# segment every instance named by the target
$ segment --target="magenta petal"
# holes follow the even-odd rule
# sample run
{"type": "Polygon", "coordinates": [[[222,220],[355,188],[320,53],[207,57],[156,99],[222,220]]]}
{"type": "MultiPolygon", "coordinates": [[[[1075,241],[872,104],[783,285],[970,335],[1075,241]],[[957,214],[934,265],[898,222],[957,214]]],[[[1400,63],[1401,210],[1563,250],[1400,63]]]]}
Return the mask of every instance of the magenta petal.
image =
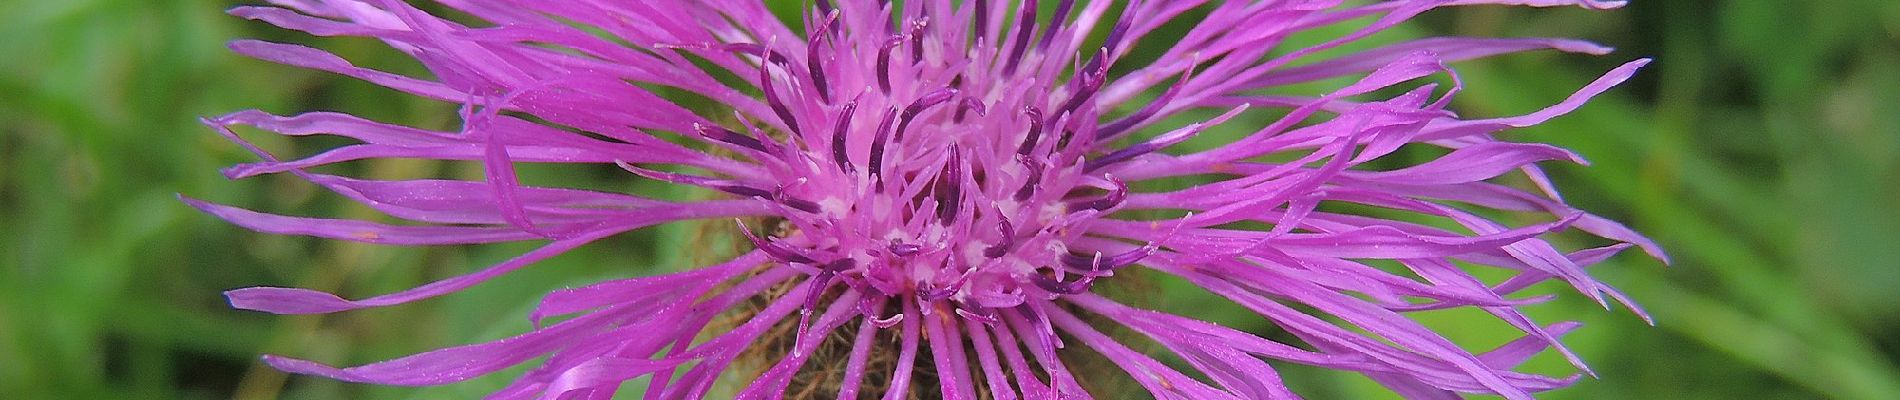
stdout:
{"type": "Polygon", "coordinates": [[[292,217],[263,213],[196,200],[180,195],[180,200],[205,212],[250,229],[269,233],[312,236],[369,243],[407,245],[428,245],[482,243],[529,240],[538,236],[507,227],[436,226],[400,226],[353,220],[292,217]]]}
{"type": "Polygon", "coordinates": [[[763,263],[762,253],[754,252],[736,258],[728,262],[691,271],[655,276],[609,281],[578,288],[557,290],[548,293],[530,315],[530,320],[537,323],[551,316],[561,315],[620,304],[640,302],[645,299],[661,300],[698,285],[708,285],[722,282],[740,272],[741,268],[749,268],[763,263]]]}
{"type": "Polygon", "coordinates": [[[558,398],[567,393],[609,385],[618,385],[624,381],[672,367],[679,364],[679,360],[654,360],[607,358],[597,358],[566,370],[543,389],[543,398],[558,398]]]}
{"type": "Polygon", "coordinates": [[[250,40],[233,41],[229,46],[234,52],[263,60],[294,66],[327,71],[353,77],[423,97],[447,101],[457,101],[462,97],[462,93],[441,84],[375,70],[357,67],[345,60],[331,53],[302,46],[250,40]]]}
{"type": "Polygon", "coordinates": [[[1365,174],[1362,179],[1373,181],[1387,181],[1419,185],[1467,183],[1493,178],[1532,163],[1551,160],[1565,160],[1582,163],[1582,158],[1574,153],[1554,146],[1538,144],[1526,144],[1502,142],[1489,142],[1459,149],[1450,154],[1420,165],[1397,170],[1365,174]]]}
{"type": "Polygon", "coordinates": [[[1283,85],[1366,72],[1406,54],[1427,51],[1437,54],[1448,62],[1453,62],[1513,52],[1547,49],[1597,55],[1606,54],[1612,49],[1580,40],[1535,38],[1523,39],[1479,38],[1458,38],[1442,37],[1416,40],[1387,46],[1313,64],[1287,69],[1266,75],[1251,83],[1256,85],[1269,86],[1283,85]]]}
{"type": "Polygon", "coordinates": [[[1422,139],[1439,139],[1456,137],[1478,133],[1489,133],[1508,128],[1533,126],[1575,110],[1583,105],[1590,99],[1607,91],[1634,76],[1637,71],[1649,63],[1649,59],[1640,59],[1622,65],[1582,88],[1576,93],[1557,104],[1523,116],[1482,120],[1460,121],[1447,121],[1428,127],[1422,139]]]}
{"type": "MultiPolygon", "coordinates": [[[[1144,386],[1152,394],[1158,398],[1208,399],[1240,399],[1236,395],[1220,391],[1180,373],[1111,339],[1065,311],[1051,310],[1048,318],[1064,331],[1075,336],[1129,373],[1129,377],[1144,386]]],[[[1254,377],[1274,379],[1278,377],[1254,377]]]]}
{"type": "Polygon", "coordinates": [[[225,293],[232,307],[281,314],[312,314],[329,313],[363,308],[389,306],[433,297],[458,291],[593,241],[620,232],[614,231],[599,231],[573,238],[554,241],[546,246],[472,274],[436,281],[426,285],[395,293],[357,300],[346,300],[332,294],[306,289],[270,287],[257,287],[232,290],[225,293]]]}
{"type": "Polygon", "coordinates": [[[437,385],[465,380],[514,365],[538,357],[546,352],[570,345],[574,337],[606,328],[603,322],[613,313],[603,313],[579,318],[546,328],[487,343],[448,348],[351,368],[336,368],[310,361],[266,355],[263,360],[273,367],[286,372],[321,376],[353,382],[411,386],[437,385]]]}
{"type": "Polygon", "coordinates": [[[809,332],[797,338],[793,352],[759,376],[735,397],[741,399],[752,399],[768,397],[768,393],[775,393],[782,396],[786,386],[802,365],[807,362],[814,348],[834,330],[845,323],[847,318],[856,316],[854,307],[858,295],[854,292],[848,292],[837,300],[828,308],[809,332]]]}

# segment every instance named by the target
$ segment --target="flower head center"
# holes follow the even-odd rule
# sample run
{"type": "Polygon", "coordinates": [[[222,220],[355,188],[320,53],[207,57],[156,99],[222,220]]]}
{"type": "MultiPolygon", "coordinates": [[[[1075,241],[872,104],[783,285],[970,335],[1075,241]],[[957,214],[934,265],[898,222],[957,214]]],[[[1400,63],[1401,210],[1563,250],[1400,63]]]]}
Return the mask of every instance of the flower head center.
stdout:
{"type": "Polygon", "coordinates": [[[840,278],[855,288],[884,296],[913,296],[924,302],[952,301],[976,310],[1020,305],[1027,296],[1054,296],[1085,291],[1093,280],[1154,250],[1150,247],[1126,254],[1072,253],[1067,244],[1084,230],[1078,227],[1122,204],[1128,187],[1086,161],[1099,128],[1091,99],[1106,77],[1100,55],[1077,75],[1039,65],[1033,54],[1011,54],[987,47],[965,54],[948,54],[921,20],[907,24],[908,30],[877,42],[852,41],[850,36],[813,35],[808,62],[773,63],[771,54],[759,57],[765,100],[792,129],[786,144],[723,131],[711,133],[775,159],[772,179],[779,187],[744,191],[783,204],[797,234],[754,240],[781,262],[820,276],[840,278]],[[823,115],[830,121],[794,121],[794,115],[823,115]],[[845,65],[841,60],[874,60],[868,65],[845,65]]]}

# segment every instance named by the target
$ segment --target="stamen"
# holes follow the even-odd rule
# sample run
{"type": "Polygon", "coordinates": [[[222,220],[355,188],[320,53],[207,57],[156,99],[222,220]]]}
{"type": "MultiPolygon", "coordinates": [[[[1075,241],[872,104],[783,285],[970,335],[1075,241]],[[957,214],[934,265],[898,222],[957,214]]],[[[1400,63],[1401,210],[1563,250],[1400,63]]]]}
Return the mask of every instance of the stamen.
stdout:
{"type": "Polygon", "coordinates": [[[1075,112],[1083,103],[1092,98],[1095,93],[1103,84],[1106,80],[1106,65],[1097,61],[1105,56],[1107,49],[1098,49],[1097,55],[1092,58],[1088,65],[1077,71],[1085,71],[1077,74],[1072,82],[1075,90],[1060,110],[1064,113],[1075,112]]]}
{"type": "Polygon", "coordinates": [[[849,129],[859,99],[854,98],[843,107],[835,126],[831,149],[834,162],[842,172],[849,174],[853,172],[855,168],[848,158],[847,149],[847,141],[849,129]]]}
{"type": "MultiPolygon", "coordinates": [[[[922,61],[923,53],[924,37],[927,32],[928,23],[928,19],[919,19],[911,22],[912,27],[909,32],[911,37],[912,63],[918,63],[922,61]]],[[[922,10],[928,10],[928,7],[923,7],[922,10]]]]}
{"type": "Polygon", "coordinates": [[[888,249],[891,254],[900,258],[907,258],[919,253],[923,248],[920,244],[897,242],[889,244],[888,249]]]}
{"type": "Polygon", "coordinates": [[[1039,109],[1033,106],[1025,106],[1023,111],[1030,123],[1030,128],[1017,152],[1020,155],[1028,155],[1035,149],[1042,134],[1044,120],[1043,115],[1039,109]]]}
{"type": "Polygon", "coordinates": [[[885,41],[879,49],[876,59],[877,80],[880,91],[888,95],[891,89],[889,60],[891,51],[899,45],[903,43],[904,37],[897,35],[893,35],[885,41]]]}
{"type": "MultiPolygon", "coordinates": [[[[779,203],[806,213],[817,214],[821,212],[821,207],[816,203],[806,200],[792,197],[786,193],[786,189],[790,186],[781,186],[771,194],[774,199],[779,203]]],[[[802,177],[799,182],[801,183],[804,181],[802,177]]]]}
{"type": "MultiPolygon", "coordinates": [[[[831,280],[836,274],[829,264],[811,279],[806,292],[806,297],[799,311],[800,319],[795,338],[795,345],[800,341],[804,340],[810,325],[810,317],[824,289],[828,288],[831,280]]],[[[839,261],[847,261],[850,259],[843,259],[839,261]]]]}
{"type": "Polygon", "coordinates": [[[1139,248],[1111,256],[1104,256],[1101,252],[1096,252],[1091,256],[1084,256],[1071,253],[1066,253],[1060,256],[1060,262],[1065,266],[1074,270],[1090,273],[1096,273],[1112,271],[1135,263],[1156,253],[1160,245],[1151,242],[1139,248]]]}
{"type": "MultiPolygon", "coordinates": [[[[1000,218],[1001,222],[999,228],[1001,232],[1001,241],[994,245],[987,247],[984,251],[984,257],[992,259],[999,258],[1007,254],[1016,246],[1015,230],[1012,223],[1006,218],[1000,218]]],[[[1001,214],[999,209],[996,214],[1001,214]]]]}
{"type": "Polygon", "coordinates": [[[1025,165],[1029,174],[1023,185],[1014,195],[1014,199],[1018,201],[1025,201],[1034,194],[1035,190],[1040,184],[1045,164],[1026,155],[1019,154],[1016,159],[1025,165]]]}
{"type": "Polygon", "coordinates": [[[682,174],[663,172],[641,168],[625,162],[616,160],[615,163],[623,169],[645,178],[680,184],[704,187],[721,191],[748,198],[755,197],[769,199],[773,197],[772,192],[733,181],[682,174]]]}
{"type": "Polygon", "coordinates": [[[882,308],[884,299],[889,296],[870,285],[861,284],[854,280],[846,280],[847,283],[865,295],[860,298],[857,306],[860,313],[875,326],[880,329],[887,329],[901,322],[905,315],[901,310],[888,317],[879,317],[879,312],[882,308]]]}
{"type": "Polygon", "coordinates": [[[959,92],[956,88],[946,87],[923,95],[905,108],[902,114],[893,140],[901,142],[908,127],[915,117],[929,108],[949,100],[959,92]]]}
{"type": "Polygon", "coordinates": [[[1071,212],[1089,210],[1100,211],[1104,211],[1119,205],[1126,199],[1128,192],[1128,187],[1124,182],[1110,175],[1104,176],[1114,185],[1106,196],[1098,199],[1083,201],[1070,202],[1067,209],[1071,212]]]}
{"type": "Polygon", "coordinates": [[[988,32],[987,21],[988,13],[988,0],[975,0],[973,14],[973,41],[980,44],[983,40],[988,32]]]}
{"type": "Polygon", "coordinates": [[[885,150],[889,137],[891,125],[895,118],[897,110],[891,107],[886,113],[878,129],[870,150],[869,167],[869,174],[873,179],[878,180],[877,187],[881,190],[882,187],[881,172],[885,150]]]}
{"type": "Polygon", "coordinates": [[[965,118],[966,112],[974,111],[977,116],[981,117],[986,116],[986,107],[981,101],[973,97],[965,96],[962,99],[953,119],[954,122],[961,123],[965,118]]]}
{"type": "Polygon", "coordinates": [[[1057,7],[1047,28],[1044,32],[1038,44],[1038,49],[1047,49],[1058,30],[1062,27],[1075,3],[1074,0],[1062,0],[1057,7]]]}
{"type": "Polygon", "coordinates": [[[1102,260],[1103,256],[1101,252],[1097,251],[1089,255],[1078,255],[1072,252],[1062,254],[1059,258],[1060,263],[1069,268],[1085,272],[1096,272],[1101,271],[1102,260]]]}
{"type": "Polygon", "coordinates": [[[1116,52],[1132,21],[1135,16],[1135,11],[1141,9],[1145,2],[1141,0],[1132,0],[1125,5],[1124,11],[1110,31],[1104,40],[1103,47],[1108,51],[1104,52],[1111,55],[1116,52]]]}
{"type": "Polygon", "coordinates": [[[1060,256],[1060,261],[1064,266],[1093,275],[1112,271],[1138,262],[1157,253],[1161,245],[1174,236],[1185,224],[1187,217],[1179,220],[1165,233],[1160,238],[1150,241],[1141,247],[1119,254],[1105,257],[1099,252],[1095,252],[1093,257],[1080,256],[1073,253],[1066,253],[1060,256]]]}
{"type": "Polygon", "coordinates": [[[753,233],[742,220],[734,219],[743,235],[758,248],[771,257],[782,262],[815,265],[816,261],[802,253],[798,250],[787,246],[775,240],[763,239],[753,233]]]}
{"type": "Polygon", "coordinates": [[[866,318],[870,318],[872,324],[880,329],[889,329],[904,321],[906,314],[899,312],[889,317],[872,317],[876,314],[867,314],[866,318]]]}
{"type": "Polygon", "coordinates": [[[1039,274],[1031,274],[1031,281],[1038,287],[1052,294],[1067,295],[1081,293],[1087,291],[1095,277],[1090,275],[1083,275],[1082,278],[1072,282],[1061,282],[1055,279],[1039,274]]]}
{"type": "Polygon", "coordinates": [[[960,147],[952,145],[950,150],[951,154],[948,164],[938,178],[935,194],[938,202],[938,216],[941,224],[947,226],[956,221],[962,203],[960,185],[963,177],[961,163],[960,147]]]}
{"type": "Polygon", "coordinates": [[[955,311],[959,316],[988,325],[993,326],[1001,321],[995,315],[994,311],[986,307],[975,307],[975,311],[969,311],[960,302],[955,311]]]}
{"type": "MultiPolygon", "coordinates": [[[[768,105],[795,135],[803,135],[798,122],[785,103],[780,100],[776,94],[769,71],[768,64],[760,64],[760,84],[763,91],[763,96],[767,101],[768,105]]],[[[765,56],[765,50],[761,45],[760,50],[761,57],[765,56]]]]}
{"type": "Polygon", "coordinates": [[[1027,0],[1019,7],[1018,28],[1004,70],[1004,75],[1013,75],[1028,44],[1029,37],[1032,33],[1036,23],[1036,15],[1039,8],[1039,0],[1027,0]]]}
{"type": "MultiPolygon", "coordinates": [[[[967,272],[958,276],[958,278],[950,283],[940,288],[925,288],[919,291],[918,295],[919,299],[928,302],[933,302],[943,300],[957,293],[970,276],[967,272]]],[[[948,271],[950,259],[946,257],[939,267],[939,271],[948,271]]]]}
{"type": "Polygon", "coordinates": [[[739,133],[717,126],[694,123],[693,127],[702,137],[762,152],[769,152],[763,142],[756,138],[749,135],[739,133]]]}
{"type": "MultiPolygon", "coordinates": [[[[819,52],[819,45],[821,40],[830,35],[818,34],[813,34],[808,42],[807,55],[807,66],[812,82],[824,103],[828,104],[832,103],[831,93],[821,60],[823,59],[819,52]]],[[[819,33],[832,32],[835,28],[839,12],[831,9],[818,31],[819,33]]]]}

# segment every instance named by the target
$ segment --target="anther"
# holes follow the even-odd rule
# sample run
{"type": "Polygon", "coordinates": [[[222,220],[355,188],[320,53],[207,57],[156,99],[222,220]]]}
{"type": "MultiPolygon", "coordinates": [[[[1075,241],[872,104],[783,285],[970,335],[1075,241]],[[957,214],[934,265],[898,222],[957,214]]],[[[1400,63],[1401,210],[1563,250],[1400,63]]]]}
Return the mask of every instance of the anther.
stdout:
{"type": "MultiPolygon", "coordinates": [[[[888,141],[891,125],[895,118],[897,110],[891,107],[886,113],[876,132],[877,132],[870,150],[869,167],[869,173],[873,179],[879,179],[883,163],[883,158],[888,141]]],[[[878,188],[882,189],[882,183],[880,179],[878,183],[878,188]]]]}
{"type": "Polygon", "coordinates": [[[1037,0],[1028,0],[1019,8],[1020,12],[1018,19],[1018,29],[1009,55],[1004,68],[1004,75],[1013,75],[1028,44],[1029,37],[1033,32],[1036,21],[1036,12],[1040,8],[1037,0]]]}
{"type": "Polygon", "coordinates": [[[1033,106],[1025,106],[1023,112],[1029,121],[1029,129],[1022,143],[1017,151],[1018,155],[1027,155],[1034,150],[1042,134],[1043,126],[1043,114],[1039,109],[1033,106]]]}
{"type": "MultiPolygon", "coordinates": [[[[776,94],[769,71],[768,64],[760,64],[760,84],[763,91],[763,95],[767,101],[768,105],[774,112],[787,126],[794,134],[803,135],[796,119],[784,102],[780,100],[776,94]]],[[[765,56],[765,49],[760,47],[761,56],[765,56]]]]}
{"type": "Polygon", "coordinates": [[[879,88],[884,94],[889,94],[891,89],[890,78],[890,64],[889,60],[891,51],[899,45],[903,43],[904,38],[901,36],[893,35],[884,42],[879,48],[875,63],[875,67],[877,71],[877,80],[879,88]]]}
{"type": "Polygon", "coordinates": [[[843,107],[836,123],[831,145],[831,149],[833,160],[840,170],[848,174],[854,171],[854,167],[848,159],[847,148],[847,141],[849,129],[857,104],[858,100],[854,98],[843,107]]]}
{"type": "Polygon", "coordinates": [[[908,127],[914,118],[929,108],[947,101],[955,96],[959,91],[954,88],[946,87],[925,94],[906,107],[901,115],[895,135],[893,140],[901,142],[908,127]]]}
{"type": "Polygon", "coordinates": [[[1026,155],[1017,155],[1018,162],[1024,164],[1028,172],[1028,176],[1023,185],[1014,195],[1013,198],[1018,201],[1025,201],[1034,194],[1036,188],[1042,179],[1043,170],[1047,165],[1026,155]]]}

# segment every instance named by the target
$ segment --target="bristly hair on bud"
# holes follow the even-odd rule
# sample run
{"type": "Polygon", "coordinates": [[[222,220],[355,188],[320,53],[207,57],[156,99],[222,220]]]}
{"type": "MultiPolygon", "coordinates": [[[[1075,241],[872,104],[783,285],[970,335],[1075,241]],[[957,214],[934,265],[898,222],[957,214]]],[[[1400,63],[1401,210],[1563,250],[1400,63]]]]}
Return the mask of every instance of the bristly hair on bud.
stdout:
{"type": "Polygon", "coordinates": [[[360,67],[321,49],[251,40],[230,44],[244,56],[353,77],[416,96],[464,105],[459,131],[430,131],[324,111],[285,116],[246,110],[204,122],[262,159],[225,170],[229,178],[288,173],[411,224],[275,215],[183,197],[193,207],[256,231],[395,245],[452,245],[536,240],[542,247],[483,269],[403,291],[354,300],[303,288],[253,287],[226,292],[233,307],[279,314],[316,314],[398,305],[459,291],[603,238],[677,220],[768,219],[774,226],[737,228],[753,249],[726,262],[670,274],[619,279],[549,292],[530,316],[533,326],[517,336],[345,368],[275,355],[263,360],[284,371],[382,385],[446,385],[542,359],[492,398],[610,398],[627,380],[644,379],[647,399],[781,398],[811,363],[838,373],[821,375],[841,399],[860,396],[1022,399],[1124,397],[1086,391],[1089,377],[1121,372],[1159,399],[1295,399],[1275,369],[1294,363],[1365,375],[1409,398],[1435,399],[1482,393],[1522,400],[1593,373],[1557,340],[1577,323],[1535,323],[1517,308],[1549,299],[1517,295],[1536,282],[1559,281],[1598,303],[1635,305],[1585,269],[1631,246],[1667,261],[1656,244],[1624,226],[1566,205],[1539,165],[1583,160],[1558,146],[1501,141],[1497,133],[1562,116],[1633,75],[1647,60],[1626,63],[1554,104],[1522,116],[1466,119],[1445,108],[1463,84],[1446,63],[1533,50],[1605,55],[1605,47],[1570,39],[1441,37],[1398,42],[1339,56],[1321,56],[1435,8],[1486,4],[1612,8],[1623,2],[1582,0],[1210,1],[1022,1],[815,1],[802,11],[800,34],[759,1],[440,2],[469,18],[446,19],[399,0],[273,0],[275,6],[237,7],[230,14],[316,35],[373,37],[419,60],[433,76],[413,77],[360,67]],[[1130,277],[1131,270],[1183,279],[1293,335],[1289,342],[1112,300],[1097,286],[1130,277]],[[514,176],[516,163],[587,164],[623,168],[628,176],[713,190],[719,197],[695,202],[525,184],[514,176]],[[375,180],[315,173],[311,168],[375,157],[479,162],[485,180],[375,180]],[[1410,312],[1462,307],[1481,308],[1523,335],[1491,351],[1469,351],[1407,317],[1410,312]],[[233,133],[240,126],[285,135],[337,135],[360,142],[304,158],[280,159],[233,133]],[[1582,372],[1565,378],[1519,372],[1521,361],[1552,348],[1582,372]],[[738,380],[734,359],[766,340],[788,346],[738,380]],[[1619,244],[1563,251],[1547,238],[1561,231],[1581,231],[1619,244]],[[1348,83],[1312,96],[1261,95],[1264,89],[1325,80],[1348,83]],[[1340,211],[1321,203],[1353,204],[1414,214],[1404,221],[1340,211]],[[1162,43],[1152,64],[1121,64],[1136,43],[1162,43]],[[1109,361],[1086,374],[1064,361],[1080,348],[1109,361]],[[1387,156],[1406,148],[1438,148],[1430,161],[1405,165],[1387,156]],[[1287,42],[1289,35],[1322,29],[1351,31],[1312,45],[1287,42]],[[1160,192],[1138,183],[1188,176],[1209,182],[1160,192]],[[1234,133],[1193,151],[1176,147],[1216,128],[1234,133]],[[1515,275],[1495,285],[1473,277],[1473,268],[1496,268],[1515,275]],[[1505,224],[1491,211],[1544,215],[1541,223],[1505,224]],[[1189,27],[1177,38],[1156,33],[1167,22],[1189,27]],[[1498,182],[1520,176],[1537,185],[1527,190],[1498,182]],[[686,107],[683,92],[719,107],[686,107]],[[1184,365],[1136,349],[1166,350],[1184,365]]]}

